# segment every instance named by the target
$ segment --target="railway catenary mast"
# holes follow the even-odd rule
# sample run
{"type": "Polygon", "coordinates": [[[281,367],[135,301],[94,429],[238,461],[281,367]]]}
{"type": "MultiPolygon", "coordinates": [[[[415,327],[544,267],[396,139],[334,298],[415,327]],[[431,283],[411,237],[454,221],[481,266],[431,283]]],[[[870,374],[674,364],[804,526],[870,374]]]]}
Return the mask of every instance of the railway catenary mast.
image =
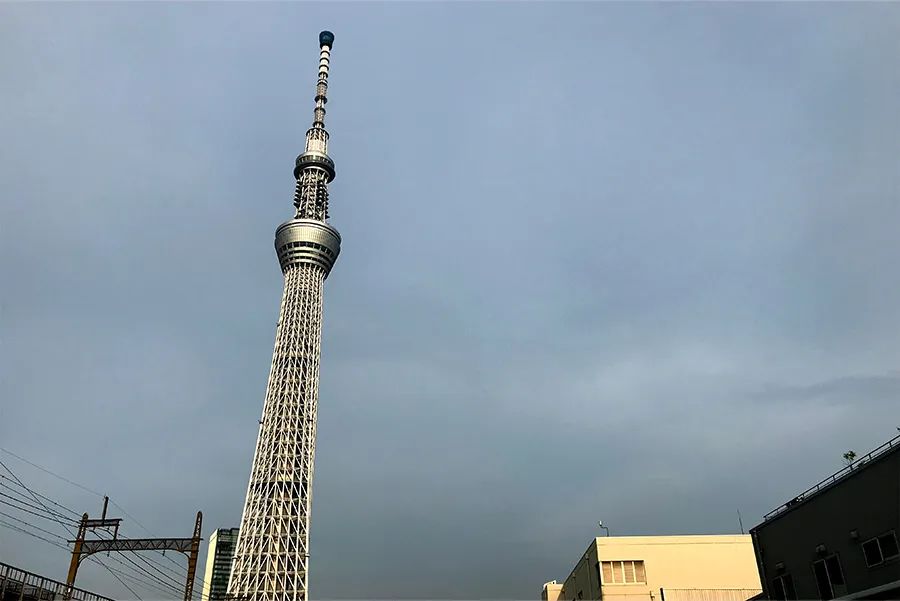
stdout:
{"type": "Polygon", "coordinates": [[[306,135],[305,151],[296,159],[294,174],[296,179],[295,216],[276,228],[275,246],[284,278],[284,287],[264,405],[228,591],[228,598],[250,601],[308,601],[309,532],[316,435],[320,347],[323,304],[323,285],[339,254],[341,237],[328,222],[328,185],[335,177],[334,163],[328,155],[328,133],[325,128],[325,110],[330,54],[334,38],[332,32],[324,31],[319,34],[320,52],[313,122],[306,135]]]}

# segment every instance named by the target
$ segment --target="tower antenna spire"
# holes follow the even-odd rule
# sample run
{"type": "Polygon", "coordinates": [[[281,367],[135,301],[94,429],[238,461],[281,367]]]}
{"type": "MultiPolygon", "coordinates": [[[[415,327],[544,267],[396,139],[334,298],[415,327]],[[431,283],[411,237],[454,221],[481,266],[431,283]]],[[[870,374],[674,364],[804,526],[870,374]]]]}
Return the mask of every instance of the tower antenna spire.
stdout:
{"type": "MultiPolygon", "coordinates": [[[[331,49],[334,41],[334,34],[329,31],[323,31],[319,34],[320,52],[318,75],[316,87],[315,106],[313,124],[311,130],[325,130],[325,105],[327,102],[327,90],[331,49]]],[[[306,151],[315,150],[310,144],[312,134],[308,133],[306,151]]]]}
{"type": "Polygon", "coordinates": [[[319,35],[320,52],[317,82],[312,126],[306,132],[305,151],[296,159],[294,173],[297,183],[294,200],[296,211],[296,217],[324,221],[329,217],[327,184],[334,180],[335,174],[334,162],[328,155],[328,143],[329,135],[325,127],[325,121],[330,55],[334,40],[334,34],[329,31],[322,31],[319,35]]]}

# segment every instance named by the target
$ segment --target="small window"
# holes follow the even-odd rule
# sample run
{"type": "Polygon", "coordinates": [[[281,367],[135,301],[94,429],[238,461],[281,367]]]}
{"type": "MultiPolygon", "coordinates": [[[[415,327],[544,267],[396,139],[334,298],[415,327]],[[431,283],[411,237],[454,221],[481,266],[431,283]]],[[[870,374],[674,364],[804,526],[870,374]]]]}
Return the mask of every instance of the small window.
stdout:
{"type": "Polygon", "coordinates": [[[623,562],[624,574],[624,581],[627,583],[631,583],[635,582],[635,576],[633,562],[623,562]]]}
{"type": "Polygon", "coordinates": [[[797,599],[794,587],[792,576],[789,574],[782,574],[782,575],[775,577],[772,582],[772,590],[771,594],[773,600],[784,601],[794,601],[797,599]]]}
{"type": "Polygon", "coordinates": [[[646,576],[645,569],[643,561],[633,561],[632,563],[635,569],[635,583],[646,583],[646,576]]]}
{"type": "Polygon", "coordinates": [[[831,583],[834,585],[844,585],[845,583],[839,559],[837,555],[833,555],[825,559],[825,565],[827,569],[831,583]]]}
{"type": "Polygon", "coordinates": [[[814,562],[813,566],[815,578],[819,592],[819,598],[823,601],[828,601],[834,598],[832,587],[829,579],[827,570],[824,561],[818,561],[814,562]]]}
{"type": "Polygon", "coordinates": [[[646,583],[646,575],[644,562],[639,560],[627,560],[623,561],[606,561],[602,562],[602,575],[604,584],[629,584],[646,583]]]}
{"type": "Polygon", "coordinates": [[[882,563],[883,559],[881,552],[880,546],[877,539],[872,539],[865,542],[862,545],[863,552],[866,560],[867,566],[871,567],[882,563]]]}
{"type": "Polygon", "coordinates": [[[788,574],[783,576],[785,593],[786,597],[784,598],[788,601],[796,601],[797,597],[794,586],[793,580],[791,575],[788,574]]]}
{"type": "Polygon", "coordinates": [[[868,568],[879,565],[888,559],[891,559],[900,555],[896,535],[894,531],[890,531],[884,534],[866,541],[862,543],[862,548],[868,568]]]}
{"type": "Polygon", "coordinates": [[[612,566],[611,562],[605,561],[602,564],[602,583],[613,583],[612,566]]]}
{"type": "Polygon", "coordinates": [[[836,596],[836,593],[843,593],[844,580],[838,556],[832,555],[824,559],[813,562],[813,569],[816,581],[820,594],[819,598],[825,601],[832,599],[836,596]],[[839,588],[836,592],[836,587],[841,587],[839,588]]]}
{"type": "Polygon", "coordinates": [[[894,532],[892,531],[884,535],[878,537],[878,541],[881,549],[882,555],[884,559],[889,559],[900,555],[900,549],[898,549],[898,543],[894,532]]]}
{"type": "Polygon", "coordinates": [[[786,599],[785,594],[782,578],[777,576],[774,580],[773,578],[771,596],[773,600],[778,601],[783,601],[786,599]]]}

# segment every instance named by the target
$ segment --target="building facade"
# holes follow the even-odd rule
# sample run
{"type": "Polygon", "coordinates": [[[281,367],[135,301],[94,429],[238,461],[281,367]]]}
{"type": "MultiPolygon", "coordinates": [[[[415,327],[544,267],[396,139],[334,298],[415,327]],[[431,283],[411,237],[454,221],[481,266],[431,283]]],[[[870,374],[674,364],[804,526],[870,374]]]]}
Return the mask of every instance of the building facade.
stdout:
{"type": "Polygon", "coordinates": [[[213,532],[209,539],[208,549],[201,597],[202,601],[221,601],[225,599],[232,566],[239,529],[232,528],[230,529],[218,529],[213,532]]]}
{"type": "Polygon", "coordinates": [[[229,597],[245,601],[308,601],[309,534],[316,441],[319,367],[324,295],[324,284],[340,252],[341,236],[329,223],[329,197],[327,185],[335,178],[335,166],[328,154],[329,135],[325,128],[325,108],[333,34],[324,30],[319,36],[319,61],[312,126],[307,130],[305,148],[295,161],[294,216],[275,230],[275,248],[284,279],[284,286],[269,377],[228,591],[229,597]]]}
{"type": "Polygon", "coordinates": [[[762,523],[751,529],[759,572],[766,596],[771,599],[900,599],[900,549],[897,544],[900,527],[900,435],[769,513],[762,523]]]}
{"type": "Polygon", "coordinates": [[[705,536],[640,536],[596,538],[582,555],[567,578],[560,586],[555,580],[544,585],[541,598],[547,601],[570,601],[603,599],[613,601],[745,601],[761,592],[750,536],[744,535],[709,535],[705,536]]]}

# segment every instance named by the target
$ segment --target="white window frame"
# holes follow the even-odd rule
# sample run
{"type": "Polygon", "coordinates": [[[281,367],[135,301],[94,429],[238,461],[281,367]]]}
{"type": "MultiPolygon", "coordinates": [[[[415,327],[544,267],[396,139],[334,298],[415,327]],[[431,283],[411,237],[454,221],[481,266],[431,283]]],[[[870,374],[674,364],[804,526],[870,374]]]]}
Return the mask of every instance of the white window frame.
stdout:
{"type": "Polygon", "coordinates": [[[877,567],[897,558],[900,557],[900,553],[886,558],[879,539],[885,536],[893,536],[896,546],[897,540],[896,532],[893,529],[880,535],[873,537],[862,542],[860,548],[863,554],[863,558],[868,568],[877,567]],[[863,547],[873,541],[876,543],[881,557],[881,561],[870,564],[863,547]]]}
{"type": "MultiPolygon", "coordinates": [[[[600,564],[600,576],[602,585],[624,586],[645,585],[647,584],[646,564],[643,560],[601,560],[600,564]],[[633,572],[635,575],[635,582],[607,582],[603,576],[602,563],[620,564],[623,578],[625,573],[624,568],[624,563],[631,563],[633,572]],[[642,581],[637,581],[637,571],[636,566],[639,562],[642,565],[644,574],[642,581]]],[[[615,565],[611,566],[612,572],[615,578],[615,565]]]]}
{"type": "MultiPolygon", "coordinates": [[[[815,568],[817,564],[822,564],[831,589],[831,599],[836,599],[846,594],[846,580],[843,571],[843,567],[840,561],[840,555],[833,553],[812,562],[813,571],[815,575],[815,568]],[[830,569],[828,565],[828,560],[832,558],[836,558],[838,569],[840,572],[840,577],[841,583],[835,583],[830,569]]],[[[820,598],[824,598],[821,590],[819,590],[820,598]]],[[[817,589],[818,587],[818,582],[816,579],[817,589]]]]}
{"type": "Polygon", "coordinates": [[[797,601],[797,597],[795,587],[792,576],[790,573],[777,574],[772,580],[778,580],[780,585],[783,592],[784,601],[797,601]],[[787,593],[787,588],[785,585],[785,579],[790,579],[791,584],[791,588],[793,592],[792,596],[789,597],[787,593]]]}

